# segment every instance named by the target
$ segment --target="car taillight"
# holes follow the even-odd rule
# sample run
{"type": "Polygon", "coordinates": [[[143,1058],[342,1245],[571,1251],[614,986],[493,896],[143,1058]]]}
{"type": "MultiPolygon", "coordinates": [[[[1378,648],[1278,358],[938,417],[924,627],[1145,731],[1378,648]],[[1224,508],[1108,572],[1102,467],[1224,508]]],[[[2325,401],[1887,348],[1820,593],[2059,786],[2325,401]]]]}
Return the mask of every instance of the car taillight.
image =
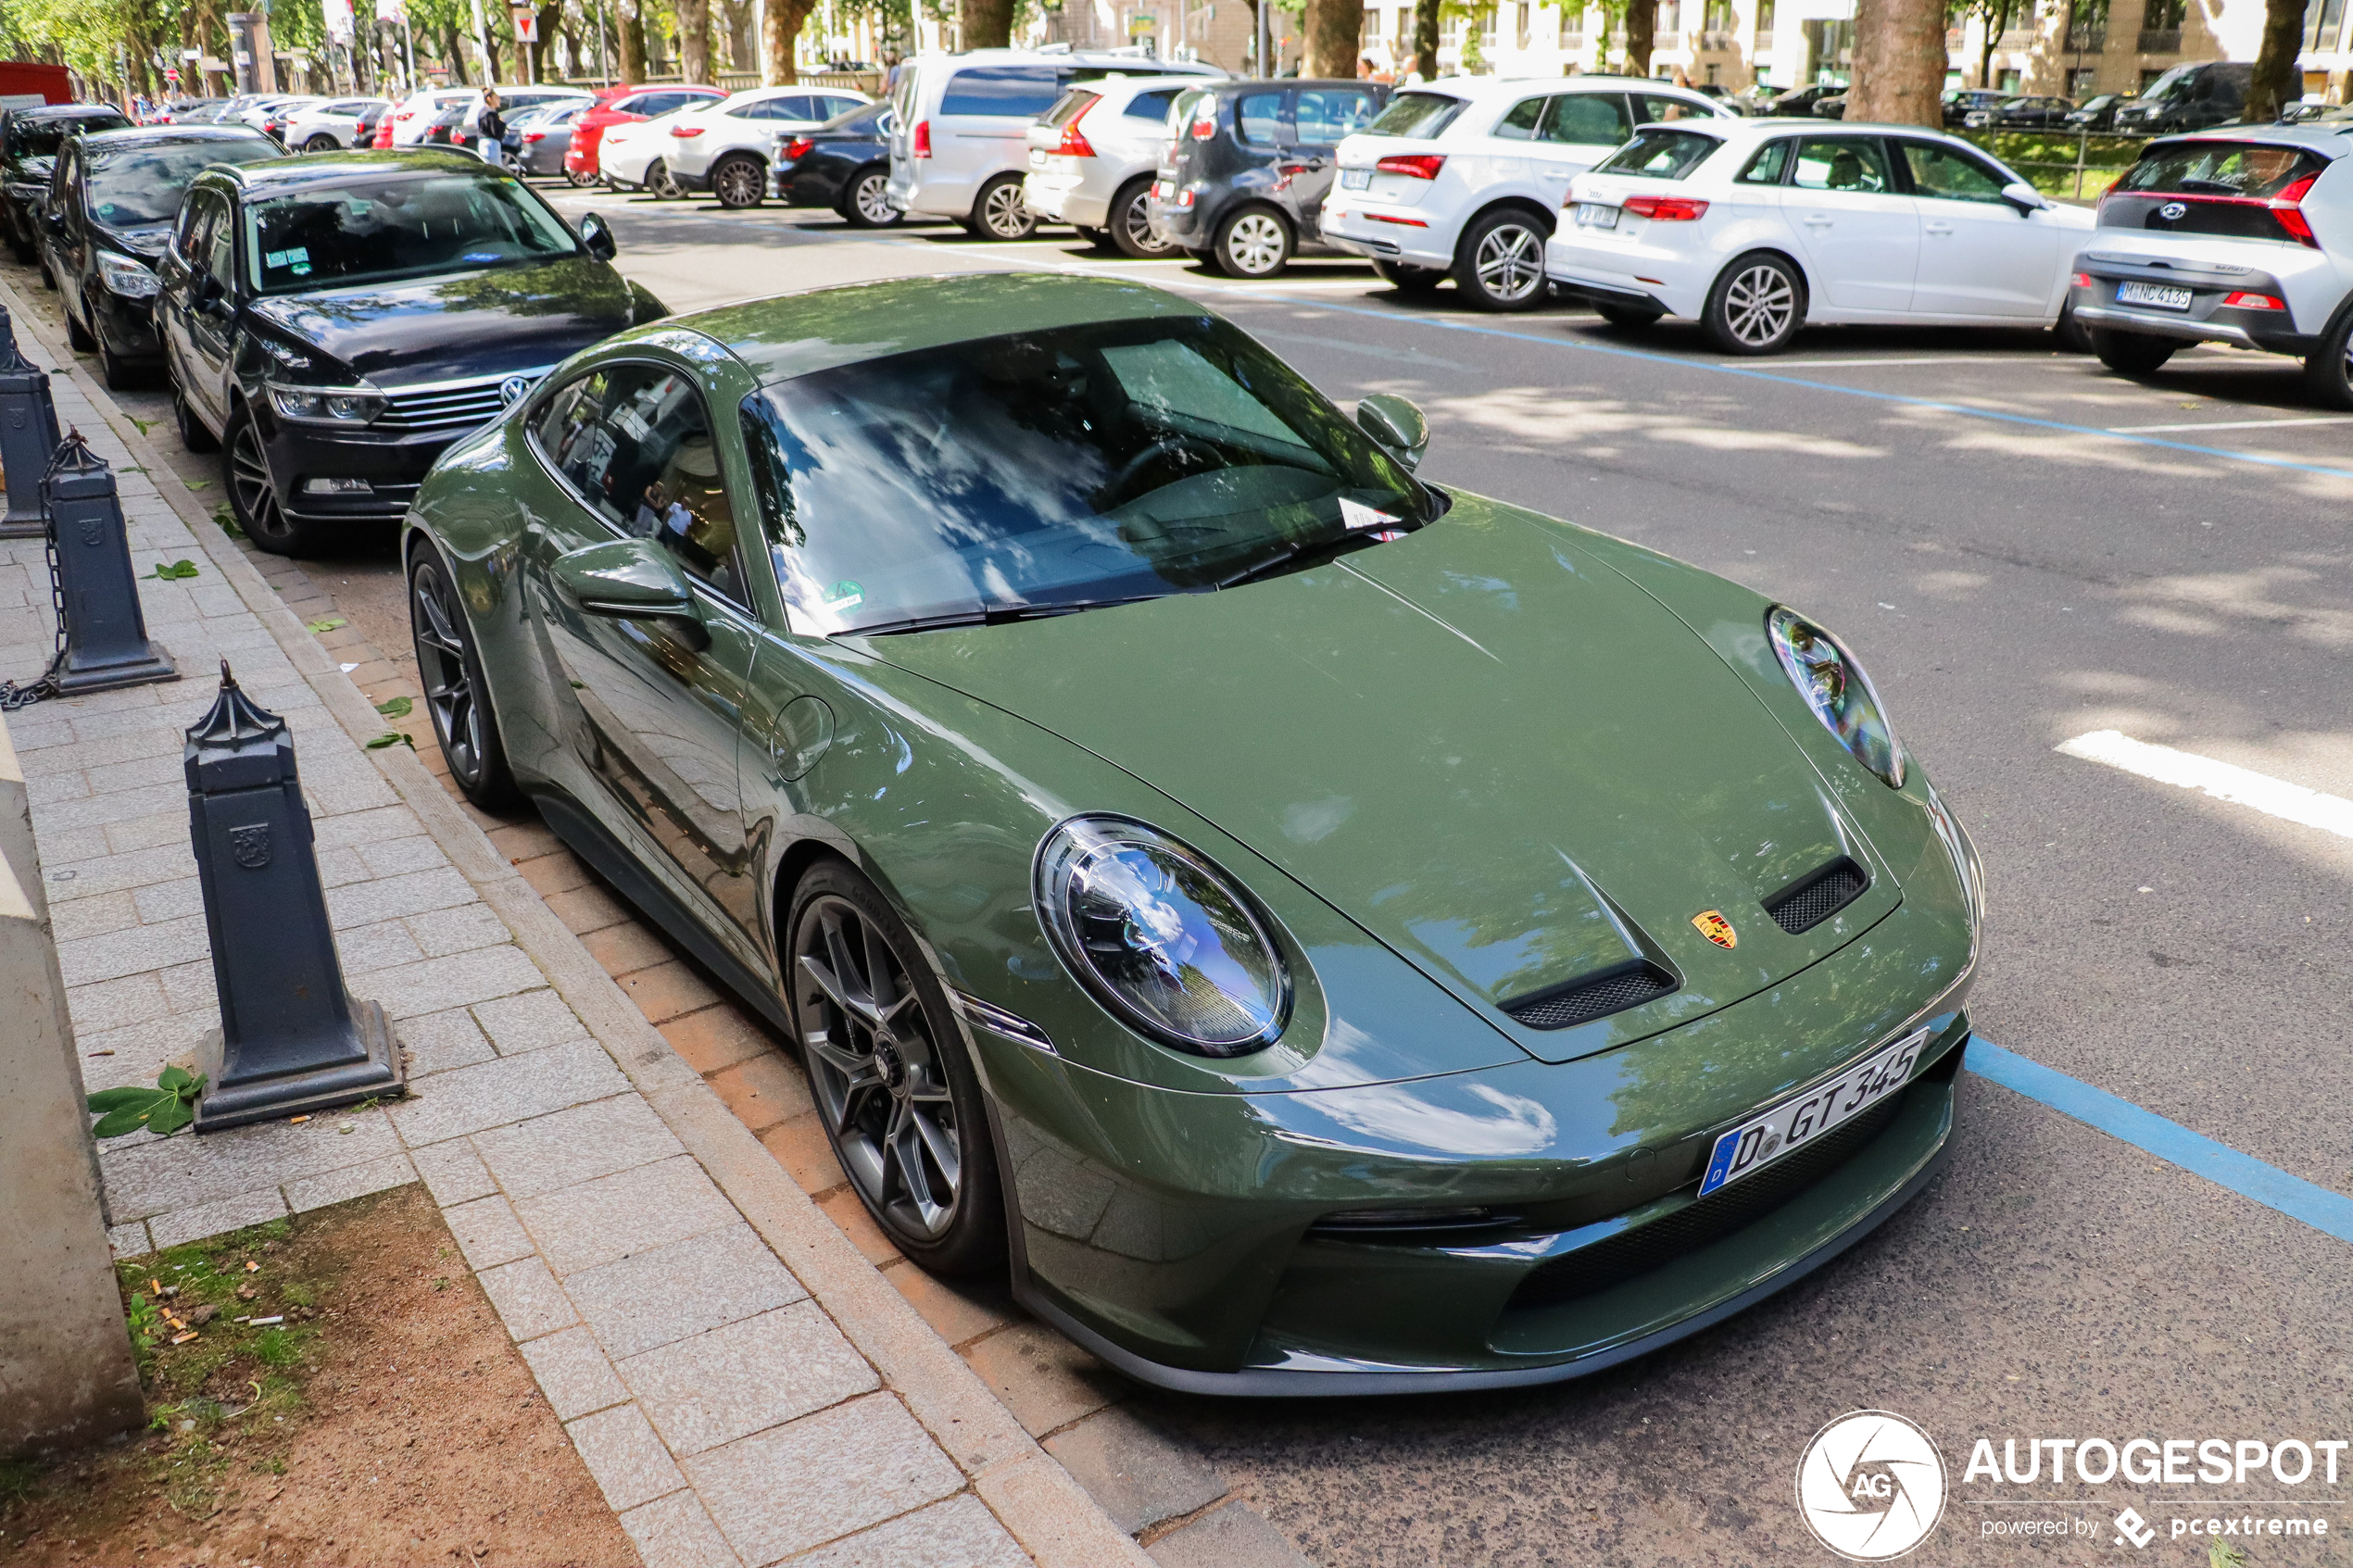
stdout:
{"type": "Polygon", "coordinates": [[[704,127],[681,125],[673,127],[670,133],[675,137],[688,138],[703,134],[704,127]]]}
{"type": "Polygon", "coordinates": [[[1623,209],[1636,216],[1658,221],[1694,221],[1705,215],[1709,205],[1705,200],[1650,195],[1635,195],[1626,199],[1623,209]]]}
{"type": "Polygon", "coordinates": [[[1376,169],[1378,172],[1399,174],[1425,180],[1435,180],[1446,162],[1444,155],[1393,155],[1378,159],[1376,169]]]}
{"type": "Polygon", "coordinates": [[[1203,97],[1197,106],[1190,128],[1190,135],[1197,140],[1207,140],[1214,135],[1217,113],[1217,99],[1213,95],[1203,97]]]}
{"type": "Polygon", "coordinates": [[[2304,245],[2319,249],[2313,231],[2300,210],[2300,201],[2317,181],[2317,174],[2308,174],[2284,189],[2271,198],[2269,204],[2279,225],[2304,245]]]}
{"type": "Polygon", "coordinates": [[[2223,307],[2260,310],[2284,310],[2284,303],[2275,297],[2255,293],[2234,292],[2226,295],[2222,302],[2223,307]]]}
{"type": "Polygon", "coordinates": [[[806,137],[796,137],[784,144],[779,150],[778,157],[781,161],[795,162],[808,155],[814,147],[813,140],[806,137]]]}
{"type": "Polygon", "coordinates": [[[919,158],[928,158],[933,157],[929,121],[919,121],[914,127],[912,144],[912,157],[919,158]]]}
{"type": "Polygon", "coordinates": [[[543,140],[546,132],[542,132],[534,131],[523,133],[522,141],[526,143],[535,143],[543,140]]]}
{"type": "Polygon", "coordinates": [[[2077,271],[2072,274],[2070,282],[2072,287],[2088,288],[2093,286],[2093,281],[2089,275],[2077,271]]]}
{"type": "Polygon", "coordinates": [[[1079,127],[1079,123],[1101,99],[1096,96],[1088,100],[1063,129],[1061,140],[1052,150],[1052,156],[1092,158],[1096,156],[1095,151],[1079,127]]]}

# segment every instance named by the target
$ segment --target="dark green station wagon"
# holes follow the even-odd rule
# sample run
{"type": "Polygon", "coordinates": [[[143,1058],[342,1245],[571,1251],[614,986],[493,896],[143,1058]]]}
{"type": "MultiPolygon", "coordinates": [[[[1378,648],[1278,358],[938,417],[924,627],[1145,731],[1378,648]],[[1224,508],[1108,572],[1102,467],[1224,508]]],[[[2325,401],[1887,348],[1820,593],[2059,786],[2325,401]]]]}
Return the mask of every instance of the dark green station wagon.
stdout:
{"type": "Polygon", "coordinates": [[[1603,1368],[1719,1320],[1831,1260],[1921,1189],[1946,1152],[1982,908],[1974,850],[1892,731],[1866,675],[1830,632],[1741,587],[1596,532],[1415,478],[1428,430],[1409,403],[1372,396],[1348,418],[1269,351],[1194,301],[1127,282],[997,275],[882,282],[734,306],[629,332],[566,362],[501,420],[450,450],[422,488],[406,538],[419,655],[436,729],[460,784],[485,807],[527,797],[570,844],[768,1017],[799,1048],[841,1164],[870,1212],[911,1258],[939,1273],[1009,1268],[1022,1300],[1074,1338],[1145,1382],[1212,1393],[1363,1393],[1543,1382],[1603,1368]]]}

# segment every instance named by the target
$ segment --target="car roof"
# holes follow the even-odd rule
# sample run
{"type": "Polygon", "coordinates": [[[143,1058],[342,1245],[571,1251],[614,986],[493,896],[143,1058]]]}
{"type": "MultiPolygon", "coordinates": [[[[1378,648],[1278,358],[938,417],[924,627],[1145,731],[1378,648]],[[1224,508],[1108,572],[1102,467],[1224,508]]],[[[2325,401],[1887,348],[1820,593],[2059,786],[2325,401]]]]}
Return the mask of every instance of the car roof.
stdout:
{"type": "Polygon", "coordinates": [[[24,107],[10,111],[10,119],[32,120],[48,120],[84,118],[104,114],[124,119],[129,119],[117,106],[104,103],[78,103],[68,105],[53,105],[24,107]]]}
{"type": "Polygon", "coordinates": [[[257,128],[243,126],[192,125],[133,127],[86,134],[78,138],[86,149],[96,152],[129,146],[179,144],[262,142],[276,147],[277,144],[257,128]]]}
{"type": "Polygon", "coordinates": [[[2159,139],[2150,144],[2208,141],[2272,143],[2307,148],[2334,160],[2353,150],[2353,142],[2344,131],[2309,122],[2285,125],[2272,124],[2220,126],[2159,139]]]}
{"type": "MultiPolygon", "coordinates": [[[[1385,85],[1358,79],[1239,78],[1193,78],[1185,84],[1230,94],[1251,90],[1304,87],[1319,88],[1361,87],[1377,92],[1385,85]]],[[[1076,82],[1072,85],[1093,88],[1094,82],[1076,82]]]]}
{"type": "Polygon", "coordinates": [[[1072,65],[1093,69],[1119,69],[1150,66],[1156,74],[1194,76],[1209,80],[1226,80],[1223,69],[1204,62],[1196,65],[1151,59],[1138,56],[1097,51],[1053,50],[1050,51],[1007,48],[970,50],[960,54],[919,56],[911,63],[923,69],[959,69],[974,65],[1008,64],[1072,65]]]}
{"type": "Polygon", "coordinates": [[[666,319],[655,328],[686,328],[723,344],[766,384],[848,364],[1009,333],[1118,320],[1202,317],[1209,313],[1197,302],[1143,282],[1035,272],[1004,272],[901,278],[775,296],[666,319]]]}
{"type": "Polygon", "coordinates": [[[485,179],[512,177],[471,155],[444,147],[428,149],[350,150],[307,155],[262,164],[224,167],[205,171],[237,183],[250,195],[274,194],[348,178],[356,174],[392,173],[407,170],[465,174],[485,179]]]}
{"type": "Polygon", "coordinates": [[[1572,76],[1443,77],[1409,86],[1401,85],[1396,89],[1400,95],[1410,92],[1435,93],[1472,101],[1499,96],[1515,95],[1533,88],[1559,91],[1643,91],[1679,93],[1703,102],[1711,101],[1695,90],[1655,79],[1591,73],[1572,76]]]}

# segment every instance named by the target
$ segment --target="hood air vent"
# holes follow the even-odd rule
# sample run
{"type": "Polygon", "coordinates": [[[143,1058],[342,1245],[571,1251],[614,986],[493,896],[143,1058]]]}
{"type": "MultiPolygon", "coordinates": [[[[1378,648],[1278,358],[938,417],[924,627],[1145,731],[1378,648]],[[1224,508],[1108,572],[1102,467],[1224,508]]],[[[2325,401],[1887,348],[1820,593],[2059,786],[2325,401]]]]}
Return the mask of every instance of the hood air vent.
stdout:
{"type": "Polygon", "coordinates": [[[1504,1005],[1503,1010],[1527,1027],[1541,1030],[1564,1029],[1630,1009],[1673,992],[1679,984],[1673,975],[1656,963],[1637,960],[1568,985],[1548,989],[1504,1005]]]}
{"type": "Polygon", "coordinates": [[[1869,878],[1853,859],[1843,857],[1809,873],[1763,901],[1763,908],[1786,933],[1797,935],[1827,921],[1868,889],[1869,878]]]}

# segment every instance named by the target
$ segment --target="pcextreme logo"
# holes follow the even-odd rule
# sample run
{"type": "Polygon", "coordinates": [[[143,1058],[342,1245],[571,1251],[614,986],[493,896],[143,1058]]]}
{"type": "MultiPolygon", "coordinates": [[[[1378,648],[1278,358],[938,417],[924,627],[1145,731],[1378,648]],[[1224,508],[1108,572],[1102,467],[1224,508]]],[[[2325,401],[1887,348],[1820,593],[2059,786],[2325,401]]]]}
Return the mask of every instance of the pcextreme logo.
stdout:
{"type": "Polygon", "coordinates": [[[1933,1530],[1944,1509],[1947,1483],[1942,1457],[1926,1432],[1906,1418],[1884,1411],[1864,1410],[1838,1417],[1816,1434],[1801,1458],[1795,1479],[1800,1514],[1818,1540],[1835,1554],[1854,1562],[1883,1562],[1910,1552],[1933,1530]]]}

